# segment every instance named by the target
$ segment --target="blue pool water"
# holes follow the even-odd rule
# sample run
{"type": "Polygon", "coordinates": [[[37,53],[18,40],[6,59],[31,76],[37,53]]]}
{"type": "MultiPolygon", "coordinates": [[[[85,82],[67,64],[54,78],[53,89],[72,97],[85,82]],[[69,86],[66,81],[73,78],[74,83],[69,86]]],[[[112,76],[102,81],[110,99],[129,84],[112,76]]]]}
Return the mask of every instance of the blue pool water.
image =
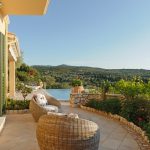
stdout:
{"type": "Polygon", "coordinates": [[[60,100],[69,100],[71,90],[69,89],[46,89],[47,92],[54,97],[60,100]]]}

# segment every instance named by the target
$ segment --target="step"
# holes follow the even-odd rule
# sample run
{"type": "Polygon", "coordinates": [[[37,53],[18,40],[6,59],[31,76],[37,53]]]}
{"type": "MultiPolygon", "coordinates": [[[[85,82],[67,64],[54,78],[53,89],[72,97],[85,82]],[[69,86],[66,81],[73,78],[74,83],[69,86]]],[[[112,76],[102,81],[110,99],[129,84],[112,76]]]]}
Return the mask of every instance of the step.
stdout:
{"type": "Polygon", "coordinates": [[[2,116],[1,118],[0,116],[0,133],[1,133],[4,127],[6,119],[6,116],[2,116]]]}

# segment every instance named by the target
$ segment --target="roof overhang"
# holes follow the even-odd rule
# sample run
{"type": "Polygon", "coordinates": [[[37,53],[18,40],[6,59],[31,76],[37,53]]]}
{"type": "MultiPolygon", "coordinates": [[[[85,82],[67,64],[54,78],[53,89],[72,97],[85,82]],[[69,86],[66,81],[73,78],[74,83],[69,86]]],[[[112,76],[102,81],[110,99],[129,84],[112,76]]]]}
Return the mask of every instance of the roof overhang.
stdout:
{"type": "Polygon", "coordinates": [[[16,63],[17,59],[17,58],[13,49],[11,45],[9,48],[9,52],[10,56],[9,54],[9,59],[12,60],[13,59],[16,63]]]}
{"type": "Polygon", "coordinates": [[[20,50],[19,43],[17,37],[16,38],[15,34],[11,33],[8,33],[8,45],[9,51],[13,59],[16,61],[19,56],[21,55],[20,50]]]}
{"type": "Polygon", "coordinates": [[[42,15],[46,13],[48,6],[50,0],[0,0],[0,8],[4,15],[42,15]]]}

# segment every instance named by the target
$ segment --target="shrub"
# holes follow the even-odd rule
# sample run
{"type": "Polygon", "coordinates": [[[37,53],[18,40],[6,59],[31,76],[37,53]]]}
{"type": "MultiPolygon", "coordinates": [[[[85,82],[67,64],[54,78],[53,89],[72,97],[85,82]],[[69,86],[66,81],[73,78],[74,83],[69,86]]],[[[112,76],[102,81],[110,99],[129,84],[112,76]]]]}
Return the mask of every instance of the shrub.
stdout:
{"type": "Polygon", "coordinates": [[[146,124],[143,126],[143,128],[146,132],[146,133],[150,140],[150,122],[146,124]]]}
{"type": "Polygon", "coordinates": [[[146,123],[150,122],[150,101],[142,99],[135,99],[133,100],[126,100],[122,102],[122,106],[121,115],[128,120],[131,121],[137,125],[141,127],[143,127],[145,123],[146,123]]]}
{"type": "Polygon", "coordinates": [[[100,107],[100,101],[94,100],[93,99],[89,101],[88,102],[86,105],[88,107],[95,108],[93,109],[98,109],[99,111],[100,107]]]}
{"type": "Polygon", "coordinates": [[[118,99],[108,99],[104,101],[102,101],[103,106],[102,110],[106,111],[107,112],[111,112],[113,114],[119,114],[121,110],[121,101],[118,99]]]}
{"type": "Polygon", "coordinates": [[[104,111],[109,113],[109,112],[113,114],[119,114],[121,110],[121,101],[118,99],[109,99],[101,101],[94,100],[90,100],[86,105],[86,106],[94,108],[99,110],[104,111]]]}
{"type": "Polygon", "coordinates": [[[7,103],[6,109],[9,110],[18,110],[29,109],[29,105],[30,101],[28,100],[17,100],[9,99],[8,98],[7,103]]]}

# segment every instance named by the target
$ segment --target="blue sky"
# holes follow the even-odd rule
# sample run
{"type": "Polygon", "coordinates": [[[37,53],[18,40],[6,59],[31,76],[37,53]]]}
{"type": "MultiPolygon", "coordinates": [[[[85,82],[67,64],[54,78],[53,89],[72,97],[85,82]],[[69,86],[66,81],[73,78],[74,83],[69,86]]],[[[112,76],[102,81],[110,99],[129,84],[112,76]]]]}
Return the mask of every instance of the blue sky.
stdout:
{"type": "Polygon", "coordinates": [[[24,53],[24,61],[29,65],[58,65],[63,64],[83,66],[92,66],[104,68],[137,68],[150,69],[150,0],[53,0],[49,6],[47,14],[44,16],[11,16],[10,19],[9,31],[16,33],[19,39],[20,46],[24,53]]]}

